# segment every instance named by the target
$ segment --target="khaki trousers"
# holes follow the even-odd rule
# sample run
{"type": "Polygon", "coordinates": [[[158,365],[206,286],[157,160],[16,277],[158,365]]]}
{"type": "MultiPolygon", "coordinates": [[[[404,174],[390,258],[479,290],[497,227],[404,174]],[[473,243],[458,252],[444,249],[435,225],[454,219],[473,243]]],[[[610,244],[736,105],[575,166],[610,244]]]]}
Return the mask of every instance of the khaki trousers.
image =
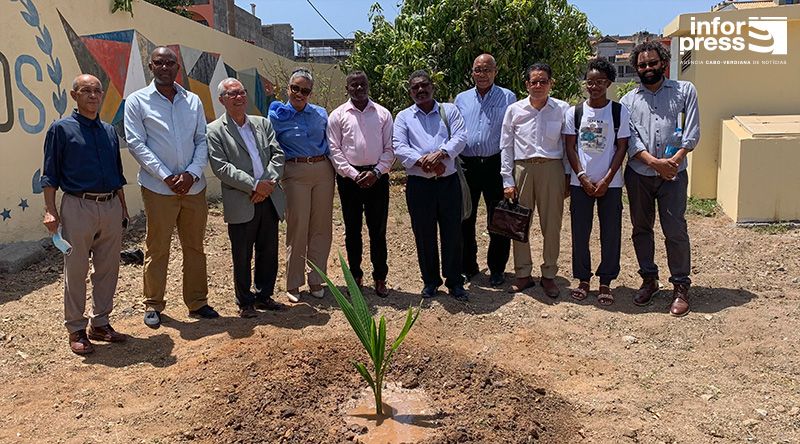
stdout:
{"type": "Polygon", "coordinates": [[[62,196],[60,213],[62,228],[62,237],[72,245],[72,254],[64,256],[64,315],[65,325],[69,333],[86,329],[88,322],[96,328],[109,324],[108,317],[113,307],[113,299],[118,279],[122,232],[123,211],[119,199],[115,198],[104,202],[97,202],[65,194],[62,196]],[[86,303],[86,277],[89,270],[89,260],[91,256],[93,268],[91,275],[92,289],[92,304],[88,320],[84,315],[86,303]]]}
{"type": "Polygon", "coordinates": [[[306,264],[307,258],[324,272],[327,272],[327,263],[332,241],[332,229],[334,182],[334,170],[330,162],[326,160],[313,163],[296,163],[287,161],[284,168],[284,176],[282,182],[287,201],[285,214],[286,218],[286,242],[287,252],[286,289],[295,289],[301,287],[307,281],[309,285],[320,285],[323,281],[316,271],[306,264]]]}
{"type": "Polygon", "coordinates": [[[208,214],[205,189],[194,195],[162,195],[142,187],[142,194],[145,211],[147,217],[144,267],[144,282],[143,289],[146,307],[160,312],[165,309],[165,296],[167,280],[167,272],[172,236],[176,225],[183,253],[183,299],[189,310],[196,310],[207,304],[208,294],[206,260],[203,243],[208,214]]]}
{"type": "MultiPolygon", "coordinates": [[[[541,276],[545,278],[554,279],[558,271],[557,262],[560,250],[560,236],[563,212],[565,187],[565,176],[564,167],[561,159],[544,159],[534,158],[515,162],[515,175],[520,204],[532,209],[538,209],[538,214],[540,226],[543,236],[543,257],[544,261],[541,267],[541,276]]],[[[532,275],[532,262],[530,244],[514,241],[513,245],[515,276],[521,279],[532,275]]]]}

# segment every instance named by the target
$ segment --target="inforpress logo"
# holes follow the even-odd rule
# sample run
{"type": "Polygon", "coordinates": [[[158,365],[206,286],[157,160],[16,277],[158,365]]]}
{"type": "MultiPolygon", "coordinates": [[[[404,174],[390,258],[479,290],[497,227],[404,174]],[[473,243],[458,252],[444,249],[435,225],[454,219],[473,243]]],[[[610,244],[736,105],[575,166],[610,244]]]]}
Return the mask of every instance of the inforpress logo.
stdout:
{"type": "Polygon", "coordinates": [[[746,21],[724,21],[715,16],[712,20],[697,20],[691,16],[690,23],[690,36],[680,38],[680,49],[681,55],[687,51],[699,50],[727,52],[731,51],[738,52],[747,50],[758,53],[777,55],[786,55],[788,44],[787,17],[751,17],[746,21]]]}
{"type": "Polygon", "coordinates": [[[751,17],[748,22],[749,24],[749,37],[752,39],[748,46],[748,50],[761,53],[767,53],[775,55],[787,55],[788,38],[787,29],[787,17],[767,17],[755,18],[751,17]]]}

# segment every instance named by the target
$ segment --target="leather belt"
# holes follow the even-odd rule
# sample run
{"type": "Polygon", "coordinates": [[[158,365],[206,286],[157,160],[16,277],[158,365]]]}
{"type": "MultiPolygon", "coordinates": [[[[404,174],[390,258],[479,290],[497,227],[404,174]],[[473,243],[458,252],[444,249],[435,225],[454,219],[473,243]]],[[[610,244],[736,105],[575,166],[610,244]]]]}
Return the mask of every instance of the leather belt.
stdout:
{"type": "Polygon", "coordinates": [[[298,163],[314,163],[322,161],[327,159],[327,156],[323,155],[318,155],[320,156],[300,157],[296,157],[291,159],[287,159],[287,162],[298,163]]]}
{"type": "Polygon", "coordinates": [[[354,165],[350,165],[359,172],[372,171],[376,168],[377,165],[354,165]]]}
{"type": "Polygon", "coordinates": [[[493,155],[484,157],[482,156],[468,156],[460,155],[459,158],[465,163],[480,163],[482,164],[494,160],[498,159],[500,157],[500,153],[498,153],[493,155]]]}
{"type": "Polygon", "coordinates": [[[517,160],[520,162],[536,164],[540,164],[549,162],[554,161],[559,161],[562,159],[555,159],[539,157],[532,157],[534,158],[523,159],[517,160]]]}
{"type": "Polygon", "coordinates": [[[103,202],[108,201],[112,199],[118,194],[116,190],[109,193],[92,193],[86,192],[82,193],[70,192],[65,193],[76,197],[98,202],[103,202]]]}

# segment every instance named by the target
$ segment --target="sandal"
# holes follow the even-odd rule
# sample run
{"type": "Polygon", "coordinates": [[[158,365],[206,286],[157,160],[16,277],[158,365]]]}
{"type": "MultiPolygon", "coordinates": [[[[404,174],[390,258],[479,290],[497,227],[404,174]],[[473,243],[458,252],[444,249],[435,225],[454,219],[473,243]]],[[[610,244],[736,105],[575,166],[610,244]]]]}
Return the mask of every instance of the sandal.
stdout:
{"type": "Polygon", "coordinates": [[[599,289],[598,300],[599,305],[604,306],[609,306],[613,304],[614,298],[611,292],[609,285],[600,285],[599,289]]]}
{"type": "Polygon", "coordinates": [[[585,281],[580,281],[578,287],[571,289],[570,295],[573,299],[577,301],[582,301],[586,299],[590,290],[590,286],[589,282],[585,281]]]}

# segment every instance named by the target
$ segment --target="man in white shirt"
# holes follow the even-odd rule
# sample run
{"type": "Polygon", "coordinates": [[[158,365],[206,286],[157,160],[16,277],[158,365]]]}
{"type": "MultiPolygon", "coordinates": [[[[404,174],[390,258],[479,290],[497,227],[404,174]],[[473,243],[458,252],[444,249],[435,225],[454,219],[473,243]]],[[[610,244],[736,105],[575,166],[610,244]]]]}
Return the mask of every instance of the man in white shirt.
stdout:
{"type": "MultiPolygon", "coordinates": [[[[526,70],[526,86],[529,96],[509,106],[504,117],[500,143],[501,149],[501,174],[503,178],[505,199],[518,199],[521,205],[538,210],[540,225],[543,235],[543,254],[544,262],[541,266],[541,283],[546,295],[552,298],[558,297],[559,290],[554,280],[558,270],[557,263],[560,247],[560,235],[563,212],[563,201],[566,196],[568,178],[565,167],[563,143],[561,135],[564,115],[569,106],[566,102],[548,96],[553,83],[551,67],[544,63],[535,63],[526,70]]],[[[516,280],[511,287],[511,292],[518,292],[533,286],[531,253],[529,243],[514,241],[513,245],[516,280]]]]}

